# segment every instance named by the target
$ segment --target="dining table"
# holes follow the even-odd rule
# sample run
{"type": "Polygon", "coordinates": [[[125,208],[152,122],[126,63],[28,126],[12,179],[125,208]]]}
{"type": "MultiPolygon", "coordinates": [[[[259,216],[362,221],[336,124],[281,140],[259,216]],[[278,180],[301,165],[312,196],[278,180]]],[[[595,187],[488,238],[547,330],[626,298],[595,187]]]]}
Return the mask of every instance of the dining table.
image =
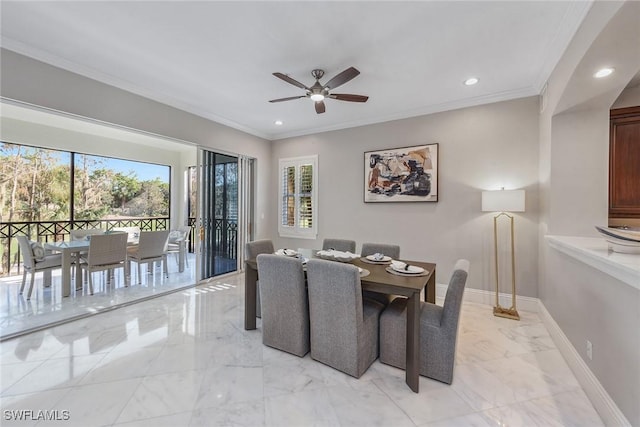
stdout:
{"type": "MultiPolygon", "coordinates": [[[[367,262],[365,258],[356,258],[350,263],[363,269],[368,270],[369,274],[361,278],[361,285],[363,290],[406,297],[407,301],[406,356],[406,367],[405,380],[410,389],[415,392],[419,393],[420,345],[420,308],[421,294],[426,302],[435,303],[436,279],[436,264],[425,262],[409,260],[398,260],[410,265],[423,268],[424,272],[418,275],[398,274],[388,271],[389,264],[367,262]]],[[[258,275],[256,259],[246,259],[245,264],[245,330],[251,330],[256,329],[256,299],[258,275]]]]}

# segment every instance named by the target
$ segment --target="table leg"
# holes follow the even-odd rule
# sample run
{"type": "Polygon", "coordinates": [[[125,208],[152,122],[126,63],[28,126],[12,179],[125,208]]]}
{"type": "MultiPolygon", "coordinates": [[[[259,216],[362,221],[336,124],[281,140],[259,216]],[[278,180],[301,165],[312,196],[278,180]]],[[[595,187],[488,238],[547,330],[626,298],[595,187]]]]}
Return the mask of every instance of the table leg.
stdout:
{"type": "Polygon", "coordinates": [[[80,290],[81,292],[83,285],[82,274],[82,270],[80,262],[80,255],[78,252],[76,257],[75,274],[75,282],[76,290],[80,290]]]}
{"type": "Polygon", "coordinates": [[[63,250],[62,253],[62,269],[61,273],[62,293],[63,297],[70,297],[71,277],[71,251],[63,250]]]}
{"type": "Polygon", "coordinates": [[[425,292],[424,301],[435,304],[436,296],[436,272],[435,267],[429,278],[427,284],[425,288],[425,292]]]}
{"type": "Polygon", "coordinates": [[[420,325],[419,321],[420,315],[420,293],[415,293],[407,300],[407,318],[406,341],[406,382],[413,392],[419,393],[419,375],[420,365],[419,361],[420,341],[420,325]]]}
{"type": "Polygon", "coordinates": [[[256,301],[257,287],[256,283],[258,278],[258,274],[257,270],[252,268],[245,264],[245,330],[251,330],[256,329],[256,301]]]}

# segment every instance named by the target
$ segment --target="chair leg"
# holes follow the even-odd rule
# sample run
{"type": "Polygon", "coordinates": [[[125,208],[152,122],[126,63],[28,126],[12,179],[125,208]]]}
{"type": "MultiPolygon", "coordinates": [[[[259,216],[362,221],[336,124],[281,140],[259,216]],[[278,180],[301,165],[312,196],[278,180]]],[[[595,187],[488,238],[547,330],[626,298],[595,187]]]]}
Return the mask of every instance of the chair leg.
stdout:
{"type": "Polygon", "coordinates": [[[25,270],[24,269],[23,274],[22,283],[20,289],[20,294],[23,294],[24,288],[26,283],[26,279],[27,271],[25,270]]]}
{"type": "Polygon", "coordinates": [[[89,294],[92,295],[93,295],[93,278],[92,280],[93,275],[91,271],[87,270],[88,280],[89,294]]]}
{"type": "Polygon", "coordinates": [[[163,270],[166,278],[170,277],[169,276],[168,273],[167,260],[167,256],[165,255],[164,254],[162,258],[163,270]]]}
{"type": "Polygon", "coordinates": [[[33,290],[34,286],[35,276],[35,272],[32,272],[31,274],[31,278],[30,285],[28,293],[27,300],[30,300],[33,290]]]}
{"type": "Polygon", "coordinates": [[[128,287],[130,279],[130,271],[131,265],[130,261],[124,263],[124,286],[127,287],[128,287]]]}

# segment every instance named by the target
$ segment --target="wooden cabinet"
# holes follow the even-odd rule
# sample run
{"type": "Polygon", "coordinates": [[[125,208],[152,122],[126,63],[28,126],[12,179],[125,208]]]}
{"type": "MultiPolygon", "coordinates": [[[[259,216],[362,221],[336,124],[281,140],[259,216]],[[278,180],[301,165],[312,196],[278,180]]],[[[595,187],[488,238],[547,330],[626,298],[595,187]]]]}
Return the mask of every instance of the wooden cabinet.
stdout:
{"type": "Polygon", "coordinates": [[[609,189],[609,219],[621,218],[634,219],[640,219],[640,107],[634,107],[611,110],[610,114],[609,189]]]}

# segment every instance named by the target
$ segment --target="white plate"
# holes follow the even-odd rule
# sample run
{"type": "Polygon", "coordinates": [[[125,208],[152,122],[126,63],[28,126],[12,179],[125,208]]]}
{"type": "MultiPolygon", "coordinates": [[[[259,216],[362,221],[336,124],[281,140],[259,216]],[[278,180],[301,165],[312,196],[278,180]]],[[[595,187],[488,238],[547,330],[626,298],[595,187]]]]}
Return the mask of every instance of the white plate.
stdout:
{"type": "Polygon", "coordinates": [[[360,257],[359,255],[349,252],[345,252],[333,250],[323,250],[316,253],[317,256],[323,259],[331,260],[343,262],[350,262],[360,257]]]}
{"type": "Polygon", "coordinates": [[[629,241],[630,242],[640,243],[640,232],[629,229],[619,229],[608,227],[602,227],[596,226],[597,231],[601,233],[605,238],[612,238],[629,241]]]}
{"type": "Polygon", "coordinates": [[[378,259],[374,256],[376,255],[369,255],[365,257],[368,260],[376,262],[387,262],[391,260],[391,257],[384,255],[383,256],[381,259],[378,259]]]}
{"type": "Polygon", "coordinates": [[[363,269],[359,267],[358,268],[360,275],[363,271],[363,269]]]}
{"type": "Polygon", "coordinates": [[[417,266],[409,265],[408,268],[404,262],[394,261],[396,262],[392,262],[391,267],[395,271],[407,274],[419,274],[425,272],[424,268],[417,266]]]}
{"type": "Polygon", "coordinates": [[[294,257],[298,255],[298,252],[292,249],[278,249],[275,253],[276,255],[285,256],[294,257]]]}

